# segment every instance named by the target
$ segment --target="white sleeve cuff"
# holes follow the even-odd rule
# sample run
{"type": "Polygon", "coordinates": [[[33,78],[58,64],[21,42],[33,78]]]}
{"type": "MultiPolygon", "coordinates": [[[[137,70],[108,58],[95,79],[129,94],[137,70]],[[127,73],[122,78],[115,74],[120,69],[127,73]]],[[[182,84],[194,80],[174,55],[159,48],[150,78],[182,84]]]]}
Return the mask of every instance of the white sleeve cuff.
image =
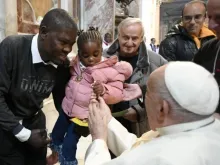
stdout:
{"type": "Polygon", "coordinates": [[[15,137],[20,141],[23,142],[27,141],[30,137],[31,135],[31,131],[29,129],[23,128],[22,129],[17,135],[16,133],[15,137]]]}
{"type": "Polygon", "coordinates": [[[95,140],[94,140],[87,150],[85,157],[85,165],[100,165],[111,160],[111,158],[110,154],[108,150],[108,148],[105,141],[101,139],[97,139],[95,140]]]}

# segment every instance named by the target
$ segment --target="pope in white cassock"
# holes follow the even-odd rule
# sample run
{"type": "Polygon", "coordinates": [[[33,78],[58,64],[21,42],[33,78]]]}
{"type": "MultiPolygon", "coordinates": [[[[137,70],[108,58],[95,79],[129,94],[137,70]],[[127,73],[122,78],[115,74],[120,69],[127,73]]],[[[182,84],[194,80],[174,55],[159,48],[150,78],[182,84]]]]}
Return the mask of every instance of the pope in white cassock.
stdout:
{"type": "Polygon", "coordinates": [[[173,62],[159,68],[151,74],[147,83],[147,93],[145,99],[145,105],[147,110],[147,114],[152,131],[148,132],[138,139],[135,135],[130,133],[116,120],[112,117],[108,107],[100,97],[98,100],[92,99],[90,105],[89,122],[89,126],[93,141],[87,151],[85,159],[85,165],[163,165],[220,165],[220,121],[213,117],[216,108],[219,100],[219,89],[217,83],[212,74],[207,71],[202,67],[191,62],[173,62]],[[109,153],[108,148],[118,157],[112,160],[109,153]]]}

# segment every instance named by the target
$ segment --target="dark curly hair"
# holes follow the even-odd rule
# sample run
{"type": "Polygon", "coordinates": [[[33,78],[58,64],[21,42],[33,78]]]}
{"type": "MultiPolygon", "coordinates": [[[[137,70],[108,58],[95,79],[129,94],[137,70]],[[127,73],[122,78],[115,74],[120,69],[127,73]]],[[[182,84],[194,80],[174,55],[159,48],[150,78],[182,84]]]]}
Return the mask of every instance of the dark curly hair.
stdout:
{"type": "Polygon", "coordinates": [[[87,31],[79,30],[78,33],[77,45],[79,50],[80,50],[82,45],[84,42],[93,41],[98,42],[96,43],[100,44],[101,47],[102,45],[102,38],[100,32],[99,33],[98,28],[93,27],[89,27],[89,29],[87,31]]]}
{"type": "Polygon", "coordinates": [[[64,10],[63,9],[55,8],[57,9],[53,9],[46,13],[46,14],[43,19],[41,23],[40,28],[44,26],[46,26],[48,29],[53,30],[61,29],[66,28],[77,30],[78,30],[77,25],[74,21],[72,17],[64,10]]]}

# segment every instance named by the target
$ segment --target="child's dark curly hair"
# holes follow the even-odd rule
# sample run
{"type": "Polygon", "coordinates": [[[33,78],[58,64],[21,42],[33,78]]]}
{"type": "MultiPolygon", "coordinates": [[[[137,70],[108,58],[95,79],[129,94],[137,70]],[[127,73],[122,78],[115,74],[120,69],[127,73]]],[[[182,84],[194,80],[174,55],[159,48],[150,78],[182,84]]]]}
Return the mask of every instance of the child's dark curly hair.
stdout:
{"type": "Polygon", "coordinates": [[[98,42],[96,43],[100,44],[101,47],[102,45],[102,38],[100,32],[99,33],[98,28],[90,27],[89,28],[87,31],[79,30],[78,33],[77,45],[79,50],[81,49],[81,47],[84,42],[93,41],[98,42]]]}

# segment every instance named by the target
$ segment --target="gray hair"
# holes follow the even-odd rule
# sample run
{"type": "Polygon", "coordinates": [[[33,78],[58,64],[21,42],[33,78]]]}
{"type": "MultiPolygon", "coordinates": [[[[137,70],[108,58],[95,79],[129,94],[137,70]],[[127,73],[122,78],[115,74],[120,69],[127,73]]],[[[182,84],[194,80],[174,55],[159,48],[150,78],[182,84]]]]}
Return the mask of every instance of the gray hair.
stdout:
{"type": "Polygon", "coordinates": [[[128,26],[136,24],[140,24],[142,29],[142,36],[141,37],[145,36],[144,35],[144,29],[143,24],[141,20],[142,19],[137,18],[133,18],[129,17],[125,19],[118,25],[118,33],[120,34],[121,29],[128,26]]]}
{"type": "Polygon", "coordinates": [[[161,99],[167,101],[171,109],[171,113],[170,113],[173,119],[175,119],[183,123],[196,121],[199,120],[209,117],[211,115],[199,115],[191,112],[187,110],[180,106],[172,96],[169,91],[165,83],[164,75],[162,79],[161,78],[160,76],[159,76],[155,78],[158,80],[155,80],[154,89],[161,99]]]}

